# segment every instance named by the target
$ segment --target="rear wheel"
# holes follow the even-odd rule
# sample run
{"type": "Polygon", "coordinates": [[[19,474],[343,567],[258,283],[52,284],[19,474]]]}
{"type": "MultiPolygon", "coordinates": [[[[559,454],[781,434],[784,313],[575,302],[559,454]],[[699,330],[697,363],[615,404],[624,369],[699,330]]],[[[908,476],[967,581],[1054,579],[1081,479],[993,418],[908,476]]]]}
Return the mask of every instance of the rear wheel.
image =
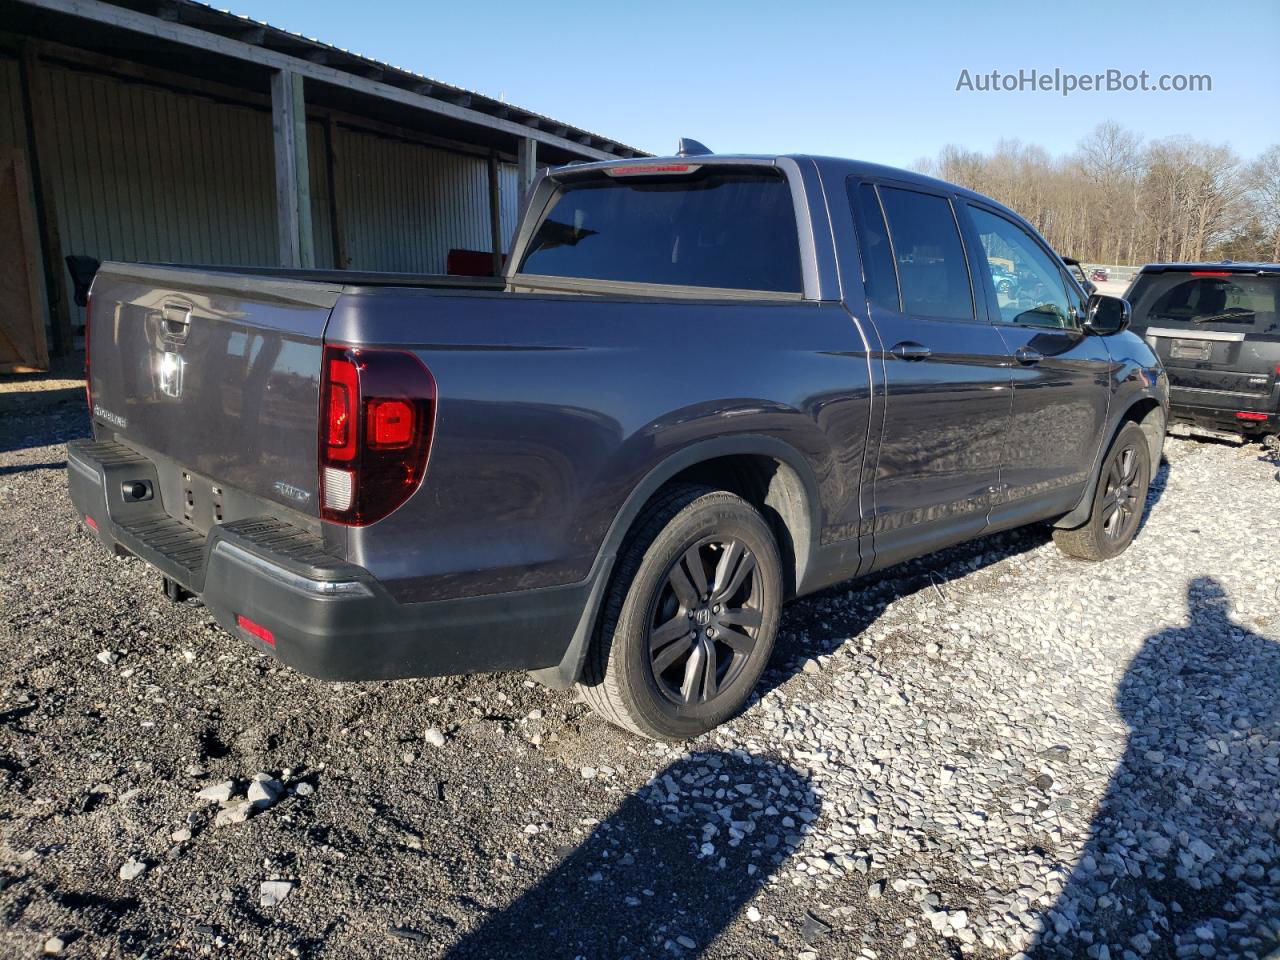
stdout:
{"type": "Polygon", "coordinates": [[[749,697],[772,652],[782,600],[781,566],[777,546],[765,520],[752,506],[732,493],[684,484],[667,491],[646,508],[624,546],[606,598],[602,621],[579,683],[584,699],[595,711],[614,724],[653,739],[686,739],[706,732],[737,713],[749,697]]]}
{"type": "Polygon", "coordinates": [[[1122,553],[1132,541],[1141,523],[1151,476],[1150,448],[1144,431],[1135,423],[1127,423],[1118,434],[1104,459],[1088,522],[1080,527],[1068,530],[1058,529],[1053,533],[1055,542],[1064,553],[1073,557],[1095,561],[1109,559],[1122,553]]]}

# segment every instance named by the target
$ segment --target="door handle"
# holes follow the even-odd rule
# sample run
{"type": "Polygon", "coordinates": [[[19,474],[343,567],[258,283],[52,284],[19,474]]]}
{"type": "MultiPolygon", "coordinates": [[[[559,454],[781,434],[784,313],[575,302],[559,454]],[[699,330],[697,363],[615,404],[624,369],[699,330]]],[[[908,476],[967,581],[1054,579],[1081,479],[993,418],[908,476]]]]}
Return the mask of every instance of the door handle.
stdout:
{"type": "Polygon", "coordinates": [[[1037,351],[1026,347],[1021,347],[1015,353],[1015,357],[1020,364],[1027,365],[1033,365],[1043,360],[1045,356],[1037,351]]]}
{"type": "Polygon", "coordinates": [[[913,361],[924,360],[931,356],[931,350],[927,347],[914,341],[904,341],[892,346],[889,353],[900,359],[913,361]]]}

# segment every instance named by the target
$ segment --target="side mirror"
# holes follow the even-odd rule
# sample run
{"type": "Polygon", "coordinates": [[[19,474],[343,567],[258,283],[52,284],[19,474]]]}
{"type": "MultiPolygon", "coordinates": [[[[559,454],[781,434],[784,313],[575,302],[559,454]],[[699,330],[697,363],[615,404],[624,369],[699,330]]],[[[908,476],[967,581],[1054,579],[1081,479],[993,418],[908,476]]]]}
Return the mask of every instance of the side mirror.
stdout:
{"type": "Polygon", "coordinates": [[[1096,284],[1086,278],[1082,284],[1086,293],[1090,296],[1094,295],[1097,290],[1096,284]]]}
{"type": "Polygon", "coordinates": [[[1123,298],[1095,293],[1089,297],[1087,318],[1084,327],[1085,331],[1094,335],[1105,336],[1117,334],[1126,329],[1130,323],[1131,309],[1130,304],[1123,298]]]}

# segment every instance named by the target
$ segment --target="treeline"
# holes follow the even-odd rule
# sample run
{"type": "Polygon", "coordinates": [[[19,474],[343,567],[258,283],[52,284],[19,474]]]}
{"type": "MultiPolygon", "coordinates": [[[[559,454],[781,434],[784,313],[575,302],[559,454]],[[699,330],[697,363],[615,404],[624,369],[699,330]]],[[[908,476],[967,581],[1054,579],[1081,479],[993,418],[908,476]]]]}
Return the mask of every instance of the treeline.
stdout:
{"type": "Polygon", "coordinates": [[[918,161],[916,169],[996,198],[1026,217],[1060,253],[1091,263],[1130,264],[1165,261],[1235,260],[1280,262],[1280,145],[1273,145],[1252,161],[1244,161],[1228,147],[1186,137],[1172,137],[1147,143],[1114,122],[1106,122],[1094,129],[1069,156],[1053,158],[1043,148],[1002,140],[991,154],[986,154],[948,145],[935,160],[918,161]]]}

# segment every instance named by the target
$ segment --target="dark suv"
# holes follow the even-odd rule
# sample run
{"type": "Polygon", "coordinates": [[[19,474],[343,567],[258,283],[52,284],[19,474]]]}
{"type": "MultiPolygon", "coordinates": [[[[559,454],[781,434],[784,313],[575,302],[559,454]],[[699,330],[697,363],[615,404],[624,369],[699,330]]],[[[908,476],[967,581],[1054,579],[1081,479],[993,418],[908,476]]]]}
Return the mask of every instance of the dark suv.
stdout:
{"type": "Polygon", "coordinates": [[[1215,263],[1211,264],[1150,264],[1137,275],[1126,296],[1132,306],[1132,330],[1147,340],[1163,362],[1171,381],[1171,420],[1214,435],[1224,434],[1254,439],[1280,431],[1280,325],[1277,308],[1280,303],[1280,264],[1215,263]]]}

